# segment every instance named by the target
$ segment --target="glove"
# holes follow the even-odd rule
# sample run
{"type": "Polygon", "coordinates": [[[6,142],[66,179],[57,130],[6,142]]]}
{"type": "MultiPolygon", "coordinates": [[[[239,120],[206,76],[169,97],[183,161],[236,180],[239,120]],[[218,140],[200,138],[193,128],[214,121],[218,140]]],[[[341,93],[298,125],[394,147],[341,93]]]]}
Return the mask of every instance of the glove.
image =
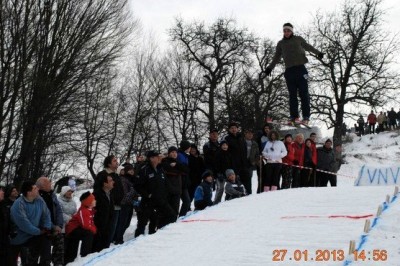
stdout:
{"type": "Polygon", "coordinates": [[[323,59],[324,55],[324,53],[320,53],[317,55],[318,59],[323,59]]]}
{"type": "Polygon", "coordinates": [[[266,76],[270,76],[272,71],[272,69],[270,68],[266,68],[265,73],[266,76]]]}

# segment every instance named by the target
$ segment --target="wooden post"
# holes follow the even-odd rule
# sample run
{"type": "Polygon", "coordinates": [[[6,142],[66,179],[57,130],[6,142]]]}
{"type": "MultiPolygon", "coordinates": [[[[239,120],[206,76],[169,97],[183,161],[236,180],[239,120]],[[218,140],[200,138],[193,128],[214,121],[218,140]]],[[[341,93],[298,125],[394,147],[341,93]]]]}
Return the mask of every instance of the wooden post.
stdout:
{"type": "Polygon", "coordinates": [[[379,217],[382,213],[382,205],[379,205],[377,212],[377,215],[375,216],[379,217]]]}
{"type": "Polygon", "coordinates": [[[397,186],[395,186],[394,195],[395,197],[399,192],[399,187],[397,186]]]}
{"type": "Polygon", "coordinates": [[[387,195],[386,198],[386,203],[389,204],[390,202],[390,195],[387,195]]]}
{"type": "Polygon", "coordinates": [[[352,255],[355,250],[355,240],[351,240],[349,246],[349,253],[347,254],[352,255]]]}
{"type": "Polygon", "coordinates": [[[368,218],[366,221],[365,219],[364,232],[365,233],[369,233],[370,229],[370,221],[368,218]]]}

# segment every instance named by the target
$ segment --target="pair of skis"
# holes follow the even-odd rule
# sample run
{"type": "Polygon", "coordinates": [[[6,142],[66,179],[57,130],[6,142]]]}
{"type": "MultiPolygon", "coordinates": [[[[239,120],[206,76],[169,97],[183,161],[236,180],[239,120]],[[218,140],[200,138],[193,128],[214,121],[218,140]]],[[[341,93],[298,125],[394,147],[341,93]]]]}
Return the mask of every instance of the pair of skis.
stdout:
{"type": "Polygon", "coordinates": [[[305,123],[301,121],[288,121],[274,120],[270,120],[266,122],[268,123],[282,126],[286,126],[300,128],[304,127],[308,129],[312,129],[312,127],[305,123]]]}

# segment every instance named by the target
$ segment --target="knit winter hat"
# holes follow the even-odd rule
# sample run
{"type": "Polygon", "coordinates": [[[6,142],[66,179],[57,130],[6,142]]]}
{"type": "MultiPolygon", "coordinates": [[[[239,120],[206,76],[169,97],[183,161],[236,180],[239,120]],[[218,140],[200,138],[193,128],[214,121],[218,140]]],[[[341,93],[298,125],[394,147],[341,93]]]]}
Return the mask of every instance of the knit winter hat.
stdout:
{"type": "Polygon", "coordinates": [[[225,171],[225,175],[227,178],[232,175],[235,174],[234,170],[232,169],[228,169],[225,171]]]}
{"type": "Polygon", "coordinates": [[[203,180],[210,176],[212,177],[213,175],[212,171],[208,170],[207,170],[202,174],[202,178],[203,180]]]}
{"type": "Polygon", "coordinates": [[[168,149],[168,154],[174,151],[178,152],[178,151],[177,147],[173,146],[170,146],[168,149]]]}
{"type": "Polygon", "coordinates": [[[88,192],[83,193],[80,198],[81,204],[87,207],[89,207],[95,199],[95,196],[91,193],[89,192],[91,191],[86,191],[88,192]]]}
{"type": "Polygon", "coordinates": [[[69,186],[63,186],[61,190],[60,195],[63,196],[67,193],[65,192],[71,191],[69,190],[73,191],[71,187],[69,186]]]}
{"type": "Polygon", "coordinates": [[[291,31],[292,33],[293,31],[293,25],[290,23],[285,23],[283,26],[284,31],[286,29],[291,31]]]}
{"type": "Polygon", "coordinates": [[[328,139],[324,142],[327,143],[331,143],[333,142],[329,139],[328,139]]]}
{"type": "Polygon", "coordinates": [[[189,147],[190,149],[191,144],[190,142],[186,140],[182,140],[180,143],[180,149],[184,151],[188,149],[189,147]]]}

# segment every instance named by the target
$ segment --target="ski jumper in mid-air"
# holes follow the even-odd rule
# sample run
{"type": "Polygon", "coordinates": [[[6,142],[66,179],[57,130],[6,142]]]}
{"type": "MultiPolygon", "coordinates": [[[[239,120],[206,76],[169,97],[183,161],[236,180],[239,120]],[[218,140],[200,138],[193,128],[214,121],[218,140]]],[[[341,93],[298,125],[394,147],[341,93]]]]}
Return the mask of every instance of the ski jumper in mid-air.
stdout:
{"type": "Polygon", "coordinates": [[[293,26],[289,23],[285,23],[283,26],[283,39],[278,42],[274,56],[272,61],[266,69],[264,73],[268,76],[271,75],[272,70],[282,57],[286,68],[284,75],[288,87],[289,95],[290,117],[291,123],[301,123],[308,124],[310,117],[310,101],[308,87],[308,72],[305,65],[308,61],[304,51],[308,51],[316,55],[319,59],[323,58],[324,54],[309,44],[301,37],[293,34],[293,26]],[[299,116],[297,94],[299,94],[301,101],[301,106],[303,118],[301,122],[299,116]]]}

